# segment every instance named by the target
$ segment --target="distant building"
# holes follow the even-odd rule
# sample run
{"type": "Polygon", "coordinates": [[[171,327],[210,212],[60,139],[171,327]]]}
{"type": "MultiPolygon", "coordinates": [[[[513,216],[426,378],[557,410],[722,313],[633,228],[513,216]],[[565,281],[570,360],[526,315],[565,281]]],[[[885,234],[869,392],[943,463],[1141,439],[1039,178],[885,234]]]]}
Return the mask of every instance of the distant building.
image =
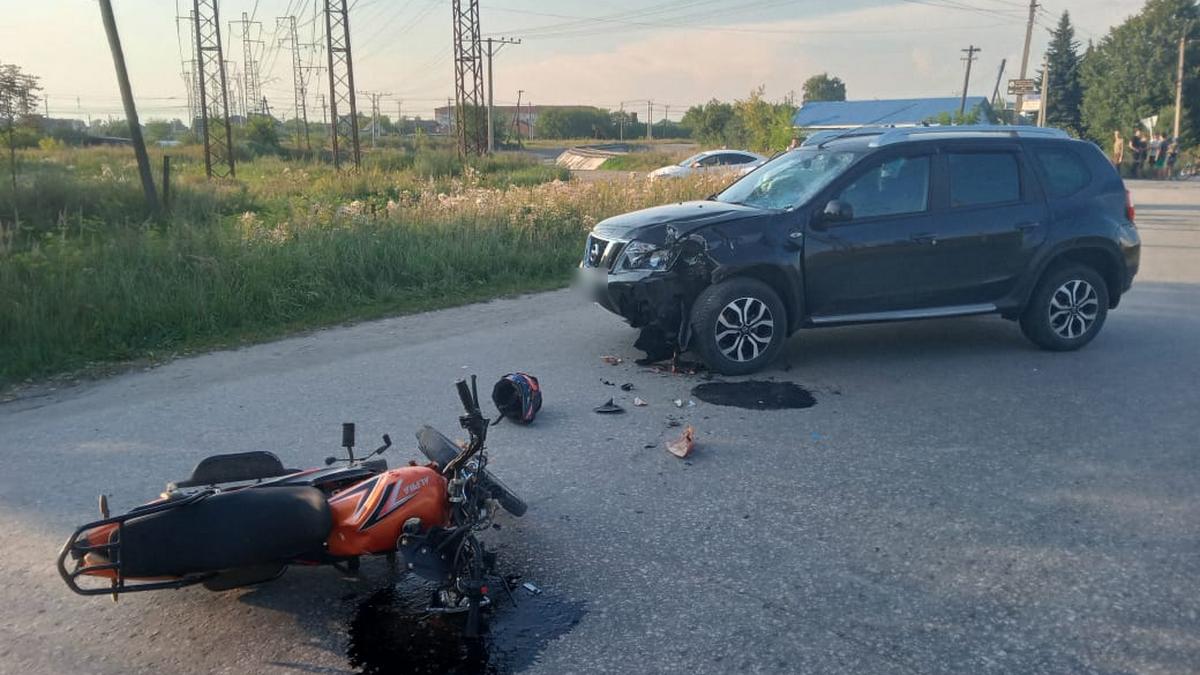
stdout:
{"type": "MultiPolygon", "coordinates": [[[[885,126],[908,127],[934,123],[940,118],[953,117],[958,113],[961,103],[961,97],[940,98],[810,102],[801,106],[793,117],[793,126],[802,129],[822,130],[829,129],[847,129],[862,126],[885,126]]],[[[967,113],[978,112],[977,124],[996,124],[996,117],[986,97],[967,97],[965,109],[967,113]]]]}
{"type": "Polygon", "coordinates": [[[66,118],[57,118],[41,117],[40,122],[41,130],[46,133],[50,133],[56,131],[68,131],[81,133],[87,130],[87,125],[83,120],[66,118]]]}

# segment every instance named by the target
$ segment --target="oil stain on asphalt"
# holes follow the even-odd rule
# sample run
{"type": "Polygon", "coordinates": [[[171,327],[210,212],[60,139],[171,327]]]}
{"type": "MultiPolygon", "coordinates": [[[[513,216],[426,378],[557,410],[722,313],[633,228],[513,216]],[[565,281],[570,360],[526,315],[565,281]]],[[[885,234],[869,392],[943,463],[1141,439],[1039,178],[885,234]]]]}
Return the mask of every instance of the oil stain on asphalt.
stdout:
{"type": "Polygon", "coordinates": [[[513,591],[516,607],[501,589],[493,589],[491,608],[485,610],[483,634],[478,640],[466,640],[462,634],[464,615],[440,615],[424,610],[430,598],[430,588],[418,581],[407,579],[374,592],[360,603],[350,626],[348,655],[352,666],[370,674],[477,674],[499,675],[518,672],[533,664],[537,656],[547,644],[572,630],[584,614],[582,605],[559,598],[549,591],[536,595],[529,594],[518,585],[513,591]]]}
{"type": "Polygon", "coordinates": [[[812,407],[817,402],[810,392],[795,383],[753,380],[732,382],[709,382],[700,384],[692,389],[692,396],[710,404],[756,410],[802,409],[812,407]]]}

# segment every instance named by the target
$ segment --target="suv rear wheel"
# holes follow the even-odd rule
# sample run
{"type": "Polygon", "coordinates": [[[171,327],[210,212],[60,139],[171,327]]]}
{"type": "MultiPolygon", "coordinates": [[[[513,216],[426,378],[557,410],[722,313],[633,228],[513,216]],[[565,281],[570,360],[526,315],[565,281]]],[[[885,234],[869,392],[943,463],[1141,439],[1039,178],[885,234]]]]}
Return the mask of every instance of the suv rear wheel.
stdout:
{"type": "Polygon", "coordinates": [[[1107,286],[1100,274],[1091,268],[1083,265],[1071,265],[1050,272],[1042,277],[1019,321],[1025,336],[1043,349],[1058,351],[1076,350],[1090,342],[1100,330],[1106,318],[1109,301],[1107,286]]]}
{"type": "Polygon", "coordinates": [[[779,297],[769,286],[755,279],[738,277],[710,286],[700,293],[693,307],[692,316],[693,344],[708,367],[715,372],[726,375],[741,375],[758,371],[773,360],[782,347],[787,335],[787,320],[785,307],[779,297]]]}

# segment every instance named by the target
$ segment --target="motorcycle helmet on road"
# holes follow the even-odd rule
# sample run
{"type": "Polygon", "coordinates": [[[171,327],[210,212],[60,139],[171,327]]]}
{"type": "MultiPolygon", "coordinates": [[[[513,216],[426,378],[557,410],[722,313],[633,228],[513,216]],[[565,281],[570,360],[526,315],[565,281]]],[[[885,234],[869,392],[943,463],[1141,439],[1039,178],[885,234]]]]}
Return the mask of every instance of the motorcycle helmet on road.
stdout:
{"type": "Polygon", "coordinates": [[[524,424],[530,424],[542,406],[542,396],[537,377],[519,372],[505,375],[494,385],[492,399],[502,417],[524,424]]]}

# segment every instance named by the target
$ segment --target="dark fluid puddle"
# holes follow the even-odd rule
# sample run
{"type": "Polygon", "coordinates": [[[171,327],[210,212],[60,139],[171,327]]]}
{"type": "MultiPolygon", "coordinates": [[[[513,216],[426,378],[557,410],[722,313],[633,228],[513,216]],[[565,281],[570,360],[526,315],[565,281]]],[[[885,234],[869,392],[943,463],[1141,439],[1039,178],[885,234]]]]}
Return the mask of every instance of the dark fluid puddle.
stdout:
{"type": "Polygon", "coordinates": [[[483,635],[477,640],[468,640],[461,635],[466,614],[450,615],[429,614],[425,609],[430,598],[431,588],[415,579],[406,579],[373,593],[361,602],[350,625],[348,655],[352,666],[370,674],[477,674],[500,675],[528,668],[547,644],[570,631],[581,619],[584,613],[582,604],[566,601],[547,591],[535,596],[518,586],[513,589],[516,607],[500,587],[492,589],[492,606],[485,609],[483,635]]]}
{"type": "Polygon", "coordinates": [[[751,380],[734,382],[709,382],[698,385],[692,389],[692,396],[710,404],[756,410],[804,409],[814,406],[817,401],[809,391],[791,382],[756,381],[751,380]]]}

